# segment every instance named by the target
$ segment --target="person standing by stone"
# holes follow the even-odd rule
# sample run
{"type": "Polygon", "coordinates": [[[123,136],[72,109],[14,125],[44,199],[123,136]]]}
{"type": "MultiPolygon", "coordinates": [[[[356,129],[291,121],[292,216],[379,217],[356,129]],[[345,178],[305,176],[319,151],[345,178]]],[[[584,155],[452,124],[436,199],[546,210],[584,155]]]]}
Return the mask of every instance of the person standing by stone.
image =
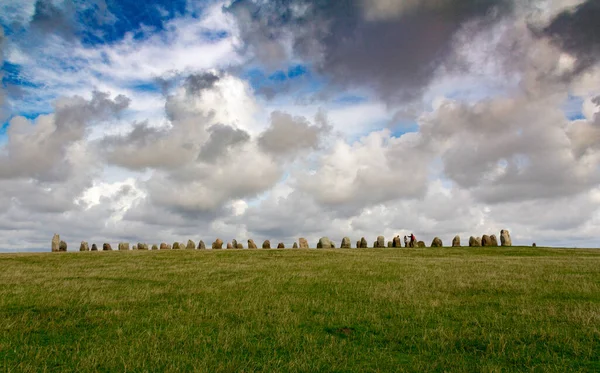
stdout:
{"type": "Polygon", "coordinates": [[[404,243],[405,247],[408,247],[408,239],[406,235],[404,237],[404,243]]]}

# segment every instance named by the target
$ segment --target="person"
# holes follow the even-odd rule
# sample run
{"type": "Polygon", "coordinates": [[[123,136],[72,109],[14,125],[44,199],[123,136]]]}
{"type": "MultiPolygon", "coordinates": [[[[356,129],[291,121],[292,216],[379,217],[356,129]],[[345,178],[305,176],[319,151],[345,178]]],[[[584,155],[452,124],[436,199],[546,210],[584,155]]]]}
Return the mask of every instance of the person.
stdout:
{"type": "Polygon", "coordinates": [[[404,237],[404,241],[405,247],[408,247],[408,239],[406,235],[404,237]]]}
{"type": "Polygon", "coordinates": [[[415,247],[416,238],[412,232],[411,235],[411,242],[410,240],[411,247],[415,247]]]}

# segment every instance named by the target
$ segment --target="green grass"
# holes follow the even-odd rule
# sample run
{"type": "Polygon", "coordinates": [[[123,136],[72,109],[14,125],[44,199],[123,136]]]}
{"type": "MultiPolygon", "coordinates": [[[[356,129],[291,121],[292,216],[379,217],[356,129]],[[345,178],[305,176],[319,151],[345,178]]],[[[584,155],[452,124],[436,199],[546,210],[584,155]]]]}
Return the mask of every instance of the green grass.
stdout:
{"type": "Polygon", "coordinates": [[[483,372],[526,371],[600,371],[600,250],[508,248],[265,250],[110,252],[61,253],[0,255],[0,372],[77,371],[143,371],[262,372],[479,371],[483,372]]]}

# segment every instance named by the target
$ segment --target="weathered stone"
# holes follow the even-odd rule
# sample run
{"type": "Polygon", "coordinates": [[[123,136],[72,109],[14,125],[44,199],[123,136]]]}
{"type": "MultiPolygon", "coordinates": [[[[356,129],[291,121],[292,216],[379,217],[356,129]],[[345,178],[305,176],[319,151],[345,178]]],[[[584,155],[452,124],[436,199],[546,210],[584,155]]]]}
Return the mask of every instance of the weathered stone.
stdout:
{"type": "Polygon", "coordinates": [[[159,249],[162,250],[167,250],[167,244],[163,242],[162,244],[161,242],[159,249]]]}
{"type": "Polygon", "coordinates": [[[501,245],[504,246],[512,246],[512,243],[509,231],[507,230],[501,230],[500,237],[501,245]]]}
{"type": "Polygon", "coordinates": [[[344,237],[341,242],[340,248],[351,248],[351,242],[349,238],[350,237],[344,237]]]}
{"type": "Polygon", "coordinates": [[[58,234],[54,234],[51,243],[51,251],[54,252],[59,252],[60,250],[60,237],[58,234]]]}
{"type": "Polygon", "coordinates": [[[373,243],[373,248],[377,248],[378,247],[378,243],[379,242],[375,241],[373,243]]]}
{"type": "Polygon", "coordinates": [[[302,249],[307,249],[309,248],[308,241],[304,238],[299,238],[299,247],[302,249]]]}
{"type": "Polygon", "coordinates": [[[424,242],[425,241],[418,241],[417,243],[417,247],[420,248],[425,248],[426,246],[424,242]]]}
{"type": "Polygon", "coordinates": [[[198,249],[204,249],[202,250],[206,249],[206,246],[203,240],[200,240],[198,245],[198,249]]]}
{"type": "Polygon", "coordinates": [[[188,240],[186,247],[186,249],[193,250],[197,249],[196,248],[196,246],[194,242],[195,241],[189,240],[188,240]]]}
{"type": "Polygon", "coordinates": [[[174,242],[172,246],[173,251],[174,250],[178,250],[181,249],[180,244],[179,242],[174,242]]]}
{"type": "Polygon", "coordinates": [[[257,246],[253,240],[254,239],[249,239],[248,242],[248,248],[251,249],[257,249],[257,246]]]}
{"type": "Polygon", "coordinates": [[[532,245],[532,247],[537,247],[536,243],[534,242],[532,245]]]}
{"type": "Polygon", "coordinates": [[[298,247],[298,245],[295,241],[292,248],[297,249],[298,247]]]}
{"type": "Polygon", "coordinates": [[[103,246],[103,251],[112,251],[112,248],[110,244],[108,243],[104,243],[103,246]]]}
{"type": "Polygon", "coordinates": [[[491,243],[490,236],[484,234],[481,238],[481,246],[486,247],[492,246],[491,245],[491,243]]]}
{"type": "Polygon", "coordinates": [[[145,243],[138,243],[137,248],[138,250],[142,250],[147,251],[149,249],[147,244],[145,243]]]}
{"type": "Polygon", "coordinates": [[[278,249],[282,249],[285,248],[285,244],[283,242],[279,242],[277,247],[278,249]]]}
{"type": "Polygon", "coordinates": [[[236,239],[233,239],[232,242],[232,247],[237,249],[238,244],[236,239]]]}
{"type": "Polygon", "coordinates": [[[67,250],[67,244],[66,242],[61,240],[59,244],[59,251],[64,252],[68,251],[67,250]]]}
{"type": "Polygon", "coordinates": [[[238,242],[236,246],[237,249],[244,249],[243,244],[238,242]]]}
{"type": "Polygon", "coordinates": [[[438,237],[436,237],[432,240],[431,247],[443,247],[443,245],[442,240],[438,237]]]}
{"type": "Polygon", "coordinates": [[[499,246],[498,245],[498,241],[497,237],[493,234],[491,235],[490,236],[490,246],[495,247],[499,246]]]}
{"type": "Polygon", "coordinates": [[[167,244],[167,250],[172,250],[172,245],[171,244],[167,244]]]}
{"type": "Polygon", "coordinates": [[[327,249],[331,249],[332,248],[332,244],[328,237],[323,237],[319,239],[317,246],[317,248],[327,249]]]}
{"type": "Polygon", "coordinates": [[[232,249],[233,247],[231,243],[229,241],[226,245],[227,250],[228,249],[232,249]]]}
{"type": "Polygon", "coordinates": [[[97,245],[94,243],[93,245],[92,243],[91,251],[98,251],[97,245]]]}
{"type": "Polygon", "coordinates": [[[392,248],[393,246],[393,242],[392,241],[388,241],[387,246],[388,248],[392,248]]]}
{"type": "Polygon", "coordinates": [[[360,241],[359,239],[356,243],[356,248],[360,248],[360,241]]]}
{"type": "Polygon", "coordinates": [[[212,247],[212,249],[222,249],[223,245],[223,241],[221,239],[217,238],[215,242],[213,242],[212,247]]]}
{"type": "Polygon", "coordinates": [[[393,242],[392,247],[399,248],[403,247],[402,246],[402,243],[400,238],[401,237],[397,236],[393,238],[393,242]]]}
{"type": "Polygon", "coordinates": [[[129,243],[124,243],[122,242],[118,244],[118,250],[121,251],[129,251],[129,243]]]}
{"type": "Polygon", "coordinates": [[[137,251],[138,249],[137,245],[133,245],[132,248],[132,250],[137,251]]]}
{"type": "Polygon", "coordinates": [[[151,248],[153,250],[159,250],[158,246],[155,244],[153,244],[151,248]]]}
{"type": "Polygon", "coordinates": [[[386,243],[385,240],[384,236],[378,236],[377,239],[377,246],[375,247],[384,248],[386,243]]]}
{"type": "Polygon", "coordinates": [[[476,239],[480,247],[481,245],[482,247],[482,239],[481,237],[477,237],[476,239]]]}
{"type": "Polygon", "coordinates": [[[262,248],[265,249],[270,249],[271,247],[270,241],[269,240],[265,240],[262,245],[262,248]]]}
{"type": "Polygon", "coordinates": [[[366,239],[363,236],[360,241],[360,248],[367,248],[368,246],[366,239]]]}
{"type": "Polygon", "coordinates": [[[481,246],[480,244],[474,236],[471,236],[469,239],[469,247],[477,247],[481,246]]]}
{"type": "Polygon", "coordinates": [[[460,238],[457,234],[453,239],[452,243],[452,247],[461,247],[461,243],[460,238]]]}
{"type": "Polygon", "coordinates": [[[80,251],[89,251],[89,247],[87,242],[83,241],[82,241],[80,245],[80,251]]]}

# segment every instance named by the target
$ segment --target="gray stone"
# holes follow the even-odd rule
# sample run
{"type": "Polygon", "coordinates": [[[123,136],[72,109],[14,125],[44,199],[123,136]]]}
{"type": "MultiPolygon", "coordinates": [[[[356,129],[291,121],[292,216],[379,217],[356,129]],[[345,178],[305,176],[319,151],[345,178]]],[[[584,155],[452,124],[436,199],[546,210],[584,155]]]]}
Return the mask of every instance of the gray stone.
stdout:
{"type": "Polygon", "coordinates": [[[112,248],[110,244],[108,243],[104,243],[103,246],[103,251],[112,251],[112,248]]]}
{"type": "Polygon", "coordinates": [[[360,241],[359,239],[356,243],[356,248],[360,248],[361,244],[360,245],[360,241]]]}
{"type": "Polygon", "coordinates": [[[499,246],[498,245],[498,241],[497,237],[493,234],[491,235],[490,236],[490,246],[495,247],[499,246]]]}
{"type": "Polygon", "coordinates": [[[172,246],[173,251],[174,250],[178,250],[181,249],[180,244],[179,242],[174,242],[172,246]]]}
{"type": "Polygon", "coordinates": [[[59,252],[60,250],[60,237],[58,234],[54,234],[51,243],[51,251],[54,252],[59,252]]]}
{"type": "Polygon", "coordinates": [[[118,244],[118,250],[121,251],[128,251],[129,249],[129,243],[124,243],[122,242],[118,244]]]}
{"type": "Polygon", "coordinates": [[[142,250],[147,251],[149,249],[147,244],[145,243],[138,243],[137,248],[138,250],[142,250]]]}
{"type": "Polygon", "coordinates": [[[509,231],[507,230],[501,230],[500,237],[501,245],[504,246],[512,246],[512,243],[509,231]]]}
{"type": "Polygon", "coordinates": [[[477,238],[473,236],[472,235],[469,239],[469,247],[477,247],[481,246],[480,242],[478,242],[477,238]]]}
{"type": "Polygon", "coordinates": [[[232,242],[232,247],[237,249],[238,244],[236,239],[233,239],[232,242]]]}
{"type": "Polygon", "coordinates": [[[59,244],[59,251],[64,252],[68,251],[67,250],[67,244],[66,242],[61,240],[59,244]]]}
{"type": "Polygon", "coordinates": [[[237,249],[244,249],[243,244],[238,242],[236,246],[237,249]]]}
{"type": "Polygon", "coordinates": [[[481,238],[481,246],[483,247],[487,247],[491,246],[491,243],[490,236],[484,234],[481,238]]]}
{"type": "Polygon", "coordinates": [[[198,249],[206,249],[206,246],[203,240],[200,240],[198,245],[198,249]]]}
{"type": "Polygon", "coordinates": [[[309,248],[308,241],[304,238],[299,238],[299,247],[302,249],[307,249],[309,248]]]}
{"type": "Polygon", "coordinates": [[[222,249],[223,245],[223,241],[221,239],[217,238],[215,242],[213,242],[212,247],[212,249],[222,249]]]}
{"type": "Polygon", "coordinates": [[[363,236],[360,241],[360,248],[366,248],[368,247],[366,239],[363,236]]]}
{"type": "Polygon", "coordinates": [[[229,241],[226,246],[227,249],[232,249],[233,247],[231,243],[229,241]]]}
{"type": "Polygon", "coordinates": [[[452,247],[461,247],[461,243],[460,238],[457,234],[453,239],[452,243],[452,247]]]}
{"type": "Polygon", "coordinates": [[[377,247],[382,248],[384,248],[386,243],[385,244],[385,240],[384,236],[378,236],[377,239],[377,247]]]}
{"type": "Polygon", "coordinates": [[[432,240],[431,247],[443,247],[443,245],[442,240],[438,237],[436,237],[432,240]]]}
{"type": "Polygon", "coordinates": [[[298,247],[298,245],[295,241],[292,248],[297,249],[298,247]]]}
{"type": "Polygon", "coordinates": [[[323,237],[319,239],[317,246],[317,248],[328,249],[334,248],[330,240],[326,237],[323,237]]]}
{"type": "Polygon", "coordinates": [[[194,242],[195,241],[189,240],[188,240],[186,247],[186,249],[193,250],[197,249],[196,248],[196,246],[194,242]]]}
{"type": "Polygon", "coordinates": [[[351,248],[351,242],[349,238],[350,237],[344,237],[341,242],[340,248],[351,248]]]}
{"type": "Polygon", "coordinates": [[[248,249],[257,249],[257,246],[253,240],[254,239],[249,239],[248,242],[248,249]]]}
{"type": "Polygon", "coordinates": [[[392,248],[393,246],[393,242],[392,241],[388,241],[387,246],[388,248],[392,248]]]}
{"type": "Polygon", "coordinates": [[[82,241],[80,245],[80,251],[89,251],[89,247],[87,242],[83,241],[82,241]]]}
{"type": "Polygon", "coordinates": [[[132,250],[137,251],[138,249],[137,245],[133,245],[132,248],[132,250]]]}
{"type": "Polygon", "coordinates": [[[277,248],[279,249],[283,249],[285,248],[285,244],[283,242],[279,242],[277,248]]]}
{"type": "Polygon", "coordinates": [[[265,249],[270,249],[271,247],[270,242],[269,240],[265,240],[262,245],[262,248],[265,249]]]}
{"type": "Polygon", "coordinates": [[[159,249],[162,250],[167,250],[168,248],[167,244],[163,242],[163,243],[160,244],[159,249]]]}
{"type": "Polygon", "coordinates": [[[426,246],[424,242],[425,241],[418,241],[417,243],[417,247],[420,248],[425,248],[426,246]]]}
{"type": "Polygon", "coordinates": [[[392,247],[396,248],[400,248],[402,247],[402,243],[400,238],[399,235],[393,238],[393,242],[392,247]]]}
{"type": "Polygon", "coordinates": [[[93,245],[92,243],[91,251],[98,251],[97,245],[94,243],[93,245]]]}
{"type": "Polygon", "coordinates": [[[153,250],[159,250],[158,246],[155,244],[153,244],[151,248],[153,250]]]}
{"type": "Polygon", "coordinates": [[[536,243],[534,242],[532,245],[532,247],[537,247],[536,243]]]}

